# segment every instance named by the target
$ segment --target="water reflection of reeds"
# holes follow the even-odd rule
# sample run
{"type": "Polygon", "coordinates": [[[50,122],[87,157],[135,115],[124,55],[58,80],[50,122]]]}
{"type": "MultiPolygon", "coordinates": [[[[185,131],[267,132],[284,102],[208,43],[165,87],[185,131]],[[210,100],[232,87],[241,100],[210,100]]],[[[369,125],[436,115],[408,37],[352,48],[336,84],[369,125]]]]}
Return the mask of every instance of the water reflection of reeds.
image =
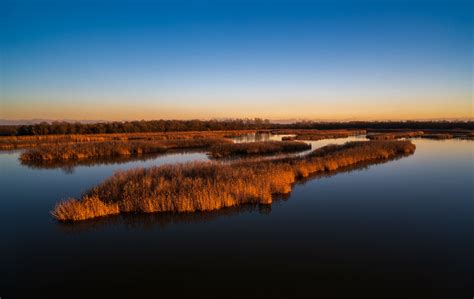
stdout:
{"type": "Polygon", "coordinates": [[[214,221],[219,218],[229,218],[240,214],[257,212],[263,215],[271,214],[271,205],[253,204],[245,204],[247,205],[236,206],[214,211],[204,212],[178,213],[173,213],[167,212],[142,214],[138,213],[125,213],[117,215],[91,219],[75,223],[58,222],[57,227],[62,233],[73,234],[97,230],[117,226],[123,226],[130,229],[149,230],[157,228],[164,229],[176,224],[191,224],[204,223],[214,221]]]}

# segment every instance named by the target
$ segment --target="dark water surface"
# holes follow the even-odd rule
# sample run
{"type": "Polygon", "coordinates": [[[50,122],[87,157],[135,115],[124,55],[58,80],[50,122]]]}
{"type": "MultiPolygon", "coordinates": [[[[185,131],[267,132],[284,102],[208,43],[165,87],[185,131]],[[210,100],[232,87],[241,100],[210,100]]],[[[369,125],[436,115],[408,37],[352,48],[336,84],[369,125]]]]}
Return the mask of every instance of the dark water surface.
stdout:
{"type": "Polygon", "coordinates": [[[414,139],[417,149],[414,155],[393,161],[326,177],[319,177],[294,186],[293,192],[286,198],[280,198],[271,206],[246,206],[209,213],[183,214],[122,215],[68,225],[58,223],[50,217],[49,212],[58,200],[80,194],[118,169],[206,159],[206,155],[199,153],[175,154],[125,163],[78,166],[69,171],[59,168],[35,168],[22,165],[18,160],[19,152],[0,152],[1,225],[0,268],[1,273],[0,298],[76,298],[111,297],[156,298],[191,297],[248,298],[254,297],[343,296],[472,298],[474,294],[474,159],[474,142],[459,140],[442,141],[414,139]]]}

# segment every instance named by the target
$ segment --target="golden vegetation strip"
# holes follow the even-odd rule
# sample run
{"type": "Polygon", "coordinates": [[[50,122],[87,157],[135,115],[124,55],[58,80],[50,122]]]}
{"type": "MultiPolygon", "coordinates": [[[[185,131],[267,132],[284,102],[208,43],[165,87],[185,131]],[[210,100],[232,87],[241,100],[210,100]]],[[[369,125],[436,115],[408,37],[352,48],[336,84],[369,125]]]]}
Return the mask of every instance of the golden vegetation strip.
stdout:
{"type": "Polygon", "coordinates": [[[439,140],[456,138],[463,139],[474,140],[474,132],[470,130],[462,130],[458,129],[446,130],[431,130],[413,131],[408,130],[400,131],[392,130],[384,132],[374,132],[367,134],[367,138],[373,140],[387,140],[405,138],[414,138],[416,137],[430,139],[435,139],[439,140]]]}
{"type": "Polygon", "coordinates": [[[380,133],[372,134],[367,134],[367,138],[373,140],[387,140],[405,138],[421,137],[424,133],[423,131],[403,131],[401,132],[380,133]]]}
{"type": "Polygon", "coordinates": [[[144,140],[134,141],[114,141],[67,144],[45,145],[28,150],[20,155],[20,159],[24,162],[51,161],[63,161],[88,159],[104,157],[125,156],[138,156],[143,154],[158,153],[163,153],[169,150],[178,149],[187,149],[208,148],[215,145],[232,143],[232,140],[221,138],[193,138],[191,139],[184,139],[153,141],[144,140]]]}
{"type": "Polygon", "coordinates": [[[296,136],[286,136],[281,139],[286,141],[293,140],[313,140],[313,141],[326,139],[345,138],[350,136],[361,135],[365,135],[367,130],[347,130],[343,129],[341,130],[276,130],[272,131],[272,134],[291,134],[296,136]]]}
{"type": "Polygon", "coordinates": [[[59,221],[76,221],[125,212],[147,213],[154,212],[183,212],[208,211],[245,204],[272,204],[272,194],[282,194],[290,192],[293,183],[297,180],[319,172],[330,171],[364,162],[384,160],[413,153],[416,146],[409,141],[371,141],[369,142],[350,142],[343,145],[331,145],[316,150],[305,156],[279,159],[268,161],[226,163],[214,162],[197,162],[136,169],[118,172],[97,186],[88,191],[81,199],[69,199],[58,203],[51,213],[59,221]]]}
{"type": "Polygon", "coordinates": [[[326,135],[343,133],[349,135],[347,136],[355,135],[359,135],[366,134],[366,130],[362,129],[336,129],[328,130],[308,129],[279,129],[269,131],[273,134],[282,134],[303,135],[326,135]]]}
{"type": "Polygon", "coordinates": [[[439,131],[435,131],[431,130],[433,131],[425,131],[425,133],[422,137],[422,138],[435,139],[440,140],[457,138],[459,139],[474,140],[474,133],[473,131],[463,130],[459,130],[439,131]]]}
{"type": "Polygon", "coordinates": [[[9,150],[21,148],[30,148],[45,145],[52,145],[61,144],[65,145],[70,144],[95,142],[118,141],[157,141],[168,140],[187,139],[210,138],[224,138],[241,136],[247,134],[255,133],[255,130],[238,130],[234,131],[201,131],[179,132],[140,133],[124,133],[102,134],[81,134],[45,135],[23,136],[0,136],[0,150],[9,150]]]}
{"type": "Polygon", "coordinates": [[[311,149],[311,145],[303,142],[291,141],[265,141],[261,142],[237,143],[223,143],[217,144],[211,147],[210,152],[210,156],[214,158],[226,158],[234,156],[264,155],[302,151],[311,149]]]}
{"type": "Polygon", "coordinates": [[[452,134],[440,133],[437,133],[433,134],[425,134],[421,137],[423,138],[430,139],[444,140],[445,139],[452,139],[453,137],[453,135],[452,134]]]}

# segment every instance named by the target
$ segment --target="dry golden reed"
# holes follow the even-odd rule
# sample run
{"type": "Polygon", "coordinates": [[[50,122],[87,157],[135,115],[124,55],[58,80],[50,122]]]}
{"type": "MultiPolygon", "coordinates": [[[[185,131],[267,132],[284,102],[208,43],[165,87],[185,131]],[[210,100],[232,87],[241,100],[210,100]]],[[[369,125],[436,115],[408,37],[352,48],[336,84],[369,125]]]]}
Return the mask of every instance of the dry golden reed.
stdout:
{"type": "Polygon", "coordinates": [[[231,140],[223,138],[190,138],[188,139],[165,140],[159,141],[154,140],[122,141],[115,141],[95,142],[68,144],[45,145],[28,150],[20,155],[20,159],[24,162],[53,161],[63,161],[88,159],[104,157],[125,156],[133,155],[138,156],[142,154],[159,153],[163,153],[169,150],[178,149],[189,149],[208,148],[214,145],[232,143],[231,140]]]}
{"type": "Polygon", "coordinates": [[[275,130],[271,132],[274,134],[293,134],[296,136],[287,136],[282,138],[282,140],[314,140],[312,141],[318,140],[340,138],[346,138],[350,136],[361,135],[366,134],[366,130],[347,130],[343,129],[341,130],[275,130]]]}
{"type": "Polygon", "coordinates": [[[303,142],[289,141],[264,141],[260,142],[238,143],[223,143],[217,144],[212,146],[210,150],[210,155],[214,158],[224,158],[234,156],[265,155],[282,153],[295,152],[302,151],[311,149],[311,145],[303,142]]]}
{"type": "Polygon", "coordinates": [[[146,213],[155,212],[182,212],[209,211],[244,204],[271,204],[273,194],[290,192],[292,185],[297,179],[306,177],[317,172],[332,171],[342,167],[352,166],[362,162],[379,161],[413,153],[416,146],[409,141],[370,141],[368,142],[350,142],[343,145],[331,145],[316,150],[305,156],[247,162],[243,161],[234,163],[208,162],[196,162],[130,170],[118,172],[97,186],[88,191],[81,200],[71,199],[58,203],[52,212],[53,216],[60,221],[74,221],[126,212],[146,213]]]}
{"type": "Polygon", "coordinates": [[[424,132],[422,131],[404,131],[400,132],[393,132],[385,133],[367,134],[367,138],[373,140],[387,140],[405,138],[410,138],[423,136],[424,132]]]}
{"type": "Polygon", "coordinates": [[[440,133],[435,133],[433,134],[425,134],[421,137],[423,138],[432,139],[442,140],[447,139],[452,139],[454,136],[452,134],[440,133]]]}
{"type": "Polygon", "coordinates": [[[123,133],[101,134],[75,134],[53,135],[14,136],[0,136],[0,150],[8,150],[20,148],[29,148],[47,145],[86,143],[91,142],[122,141],[135,141],[140,140],[149,141],[203,138],[215,138],[234,137],[257,132],[254,130],[236,130],[234,131],[199,131],[177,132],[138,133],[123,133]]]}
{"type": "Polygon", "coordinates": [[[81,200],[71,199],[57,204],[55,208],[51,213],[55,218],[61,221],[76,221],[88,219],[98,217],[105,215],[109,215],[116,214],[120,213],[119,206],[117,203],[111,203],[107,204],[102,201],[96,196],[84,196],[81,200]]]}

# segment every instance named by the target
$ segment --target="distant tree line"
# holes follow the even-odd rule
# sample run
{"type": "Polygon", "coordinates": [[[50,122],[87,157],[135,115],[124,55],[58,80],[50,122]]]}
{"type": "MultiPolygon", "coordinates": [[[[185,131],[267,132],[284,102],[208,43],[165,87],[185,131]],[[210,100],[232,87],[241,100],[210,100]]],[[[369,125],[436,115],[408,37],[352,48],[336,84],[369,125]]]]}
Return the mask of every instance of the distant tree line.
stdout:
{"type": "Polygon", "coordinates": [[[28,125],[10,125],[0,126],[0,135],[8,135],[10,136],[60,134],[95,134],[118,133],[155,132],[197,131],[234,130],[257,129],[269,129],[272,125],[268,119],[254,118],[256,119],[241,119],[221,121],[215,120],[204,121],[200,120],[164,120],[108,122],[89,124],[62,122],[51,122],[53,123],[42,122],[38,124],[28,125]]]}
{"type": "Polygon", "coordinates": [[[112,122],[108,122],[89,124],[62,122],[42,123],[30,125],[8,125],[0,126],[0,135],[7,136],[37,135],[58,134],[90,134],[123,133],[150,132],[193,131],[234,130],[294,129],[368,129],[381,130],[404,129],[414,129],[418,130],[427,129],[445,130],[458,129],[463,129],[474,130],[474,121],[388,121],[372,122],[362,121],[340,122],[316,122],[308,121],[286,124],[272,123],[267,119],[254,118],[256,119],[245,119],[225,120],[221,121],[215,120],[163,120],[112,122]]]}
{"type": "Polygon", "coordinates": [[[292,129],[318,129],[322,130],[339,129],[350,129],[383,130],[395,130],[399,129],[406,130],[421,130],[425,129],[442,130],[451,130],[455,129],[470,130],[474,130],[474,121],[360,121],[338,122],[319,122],[305,121],[284,125],[277,125],[277,127],[292,129]]]}

